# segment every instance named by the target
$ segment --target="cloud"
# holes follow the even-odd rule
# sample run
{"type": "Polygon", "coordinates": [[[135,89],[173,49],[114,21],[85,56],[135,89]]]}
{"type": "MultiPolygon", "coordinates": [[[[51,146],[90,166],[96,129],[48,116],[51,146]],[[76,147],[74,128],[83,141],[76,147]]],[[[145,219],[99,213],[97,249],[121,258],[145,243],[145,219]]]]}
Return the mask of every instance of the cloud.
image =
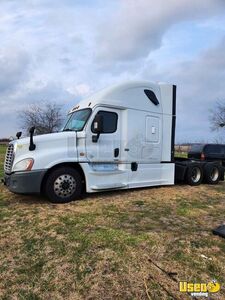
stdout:
{"type": "Polygon", "coordinates": [[[53,83],[43,84],[43,82],[36,82],[33,86],[25,85],[22,90],[19,91],[6,97],[1,97],[0,122],[0,136],[6,137],[15,134],[20,128],[21,123],[18,119],[19,112],[25,108],[30,104],[34,103],[49,102],[54,102],[62,105],[63,113],[66,116],[67,113],[81,98],[79,94],[75,95],[65,90],[63,86],[59,83],[53,83]]]}
{"type": "Polygon", "coordinates": [[[177,131],[178,137],[182,140],[182,135],[199,138],[204,135],[210,137],[210,133],[206,130],[208,109],[213,105],[214,98],[222,97],[224,93],[223,54],[224,40],[220,46],[207,50],[211,45],[218,42],[224,32],[224,18],[225,0],[160,0],[156,1],[150,0],[118,0],[110,1],[96,0],[78,1],[68,0],[62,1],[58,0],[54,1],[54,8],[51,0],[4,0],[0,0],[0,36],[1,40],[0,51],[0,136],[7,136],[16,132],[18,125],[16,112],[21,107],[31,103],[45,100],[65,104],[65,111],[74,105],[82,98],[89,94],[107,86],[126,80],[141,79],[150,80],[169,81],[178,85],[178,122],[177,131]],[[190,119],[196,126],[194,134],[190,123],[190,119]]]}
{"type": "Polygon", "coordinates": [[[225,50],[225,35],[223,39],[219,44],[201,52],[197,58],[180,62],[175,62],[169,66],[165,66],[159,69],[156,68],[149,71],[148,65],[144,68],[142,75],[143,78],[153,78],[160,81],[170,82],[177,85],[177,126],[176,133],[178,142],[205,140],[203,141],[211,140],[215,137],[215,133],[210,131],[209,116],[209,110],[214,107],[215,103],[218,99],[225,101],[225,50]]]}
{"type": "Polygon", "coordinates": [[[209,17],[219,13],[225,10],[225,2],[222,0],[205,0],[201,1],[191,0],[160,0],[156,1],[150,0],[128,0],[122,2],[120,9],[110,18],[106,19],[99,29],[99,33],[97,38],[98,50],[96,53],[97,61],[103,63],[109,63],[129,61],[145,57],[149,54],[149,52],[160,47],[163,36],[170,27],[175,24],[183,21],[209,17]]]}
{"type": "Polygon", "coordinates": [[[29,72],[30,58],[28,54],[23,50],[20,50],[14,47],[9,47],[11,48],[0,48],[0,94],[1,94],[14,91],[21,84],[22,84],[27,77],[29,72]]]}

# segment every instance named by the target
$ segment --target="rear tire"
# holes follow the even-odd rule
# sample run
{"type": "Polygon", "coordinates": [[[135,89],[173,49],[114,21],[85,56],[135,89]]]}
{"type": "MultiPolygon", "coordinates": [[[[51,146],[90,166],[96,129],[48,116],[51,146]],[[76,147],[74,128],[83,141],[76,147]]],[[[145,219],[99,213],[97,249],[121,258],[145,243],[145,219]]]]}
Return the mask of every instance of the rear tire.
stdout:
{"type": "Polygon", "coordinates": [[[186,180],[187,184],[191,185],[192,186],[197,186],[201,184],[203,180],[203,171],[201,166],[197,165],[189,165],[187,171],[186,176],[186,180]]]}
{"type": "Polygon", "coordinates": [[[221,173],[220,166],[210,163],[209,163],[205,165],[204,172],[204,179],[206,183],[214,185],[219,183],[221,177],[221,173]]]}
{"type": "Polygon", "coordinates": [[[82,178],[79,172],[71,167],[61,167],[55,170],[54,170],[49,174],[45,183],[45,193],[46,195],[52,203],[66,203],[80,198],[82,191],[82,178]]]}

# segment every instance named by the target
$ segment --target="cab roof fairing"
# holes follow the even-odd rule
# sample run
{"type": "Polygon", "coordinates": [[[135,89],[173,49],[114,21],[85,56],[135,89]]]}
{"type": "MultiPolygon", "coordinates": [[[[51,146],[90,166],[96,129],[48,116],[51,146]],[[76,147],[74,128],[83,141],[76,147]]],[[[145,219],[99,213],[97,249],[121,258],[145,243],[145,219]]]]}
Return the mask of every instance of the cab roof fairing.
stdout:
{"type": "MultiPolygon", "coordinates": [[[[69,114],[79,109],[89,108],[93,108],[99,105],[131,109],[144,110],[157,113],[163,113],[163,103],[161,95],[161,88],[165,90],[173,86],[174,85],[168,84],[160,83],[154,83],[146,81],[135,81],[133,82],[127,82],[117,85],[106,88],[102,90],[79,102],[74,108],[69,111],[69,114]],[[148,89],[154,92],[159,102],[159,105],[156,105],[150,101],[144,92],[145,89],[148,89]]],[[[166,108],[166,110],[164,113],[168,113],[166,108]]]]}

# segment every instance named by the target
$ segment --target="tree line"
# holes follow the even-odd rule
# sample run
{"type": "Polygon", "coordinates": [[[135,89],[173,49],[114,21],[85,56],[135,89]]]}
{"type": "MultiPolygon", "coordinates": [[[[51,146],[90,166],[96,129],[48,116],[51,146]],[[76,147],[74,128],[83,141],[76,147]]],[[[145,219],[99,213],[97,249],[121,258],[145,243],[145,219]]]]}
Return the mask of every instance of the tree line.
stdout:
{"type": "MultiPolygon", "coordinates": [[[[39,103],[31,104],[22,110],[18,112],[18,116],[21,128],[28,134],[31,127],[35,126],[36,130],[36,134],[43,134],[56,132],[60,130],[62,126],[64,118],[63,117],[63,106],[58,104],[54,102],[41,102],[39,103]]],[[[220,101],[216,103],[214,109],[210,110],[209,117],[210,127],[212,131],[215,131],[225,127],[225,101],[220,101]]],[[[7,142],[9,139],[1,139],[0,142],[7,142]]]]}

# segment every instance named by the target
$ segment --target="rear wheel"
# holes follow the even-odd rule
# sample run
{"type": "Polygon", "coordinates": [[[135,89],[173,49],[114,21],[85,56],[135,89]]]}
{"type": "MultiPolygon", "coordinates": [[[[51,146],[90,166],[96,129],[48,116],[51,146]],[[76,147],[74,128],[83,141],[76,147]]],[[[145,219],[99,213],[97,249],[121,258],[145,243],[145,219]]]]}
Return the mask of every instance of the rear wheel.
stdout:
{"type": "Polygon", "coordinates": [[[47,196],[52,203],[66,203],[76,199],[80,198],[82,190],[82,179],[80,173],[76,170],[70,167],[61,167],[57,169],[52,171],[49,175],[46,181],[45,186],[45,192],[47,196]]]}
{"type": "Polygon", "coordinates": [[[211,184],[218,184],[219,181],[221,176],[220,171],[220,167],[218,165],[212,164],[206,164],[204,170],[204,178],[206,183],[211,184]]]}
{"type": "Polygon", "coordinates": [[[191,165],[189,166],[188,167],[186,177],[186,181],[189,185],[194,186],[200,185],[202,183],[203,177],[203,171],[201,167],[202,166],[196,165],[191,165]]]}

